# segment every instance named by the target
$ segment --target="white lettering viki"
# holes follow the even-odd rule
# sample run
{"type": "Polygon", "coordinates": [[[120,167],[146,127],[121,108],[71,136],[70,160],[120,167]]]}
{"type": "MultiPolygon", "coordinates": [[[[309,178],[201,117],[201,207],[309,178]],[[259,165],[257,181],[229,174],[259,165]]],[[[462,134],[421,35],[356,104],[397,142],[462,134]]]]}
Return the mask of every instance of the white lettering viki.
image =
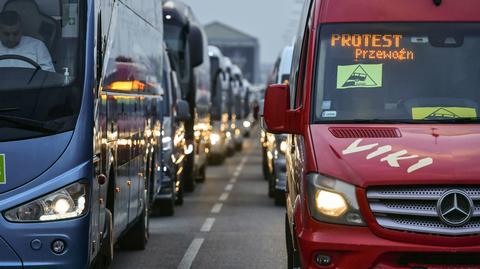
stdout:
{"type": "MultiPolygon", "coordinates": [[[[363,140],[362,139],[358,139],[355,141],[344,150],[342,151],[343,155],[347,155],[361,152],[365,151],[372,150],[377,147],[377,149],[367,155],[365,159],[369,160],[391,152],[394,148],[390,145],[378,147],[380,145],[377,143],[365,145],[360,145],[363,140]]],[[[390,167],[397,168],[401,167],[399,161],[419,158],[419,155],[408,155],[408,150],[402,150],[397,152],[391,153],[381,159],[380,158],[380,162],[387,162],[390,167]]],[[[407,173],[411,173],[428,166],[433,164],[433,159],[429,157],[420,160],[415,164],[410,166],[407,170],[407,173]]]]}

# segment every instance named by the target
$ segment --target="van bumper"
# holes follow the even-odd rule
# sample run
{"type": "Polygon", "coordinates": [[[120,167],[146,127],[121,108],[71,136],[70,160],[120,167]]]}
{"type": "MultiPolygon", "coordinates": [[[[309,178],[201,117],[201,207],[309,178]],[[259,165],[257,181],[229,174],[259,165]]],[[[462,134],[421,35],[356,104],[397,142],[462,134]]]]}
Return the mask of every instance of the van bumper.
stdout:
{"type": "Polygon", "coordinates": [[[467,247],[458,247],[436,246],[399,242],[381,238],[372,233],[369,228],[320,223],[312,220],[309,223],[309,229],[297,230],[298,248],[300,252],[303,268],[312,268],[365,269],[381,269],[444,268],[456,269],[465,268],[480,268],[480,245],[467,247]],[[317,255],[325,255],[331,257],[330,265],[321,266],[316,261],[317,255]]]}

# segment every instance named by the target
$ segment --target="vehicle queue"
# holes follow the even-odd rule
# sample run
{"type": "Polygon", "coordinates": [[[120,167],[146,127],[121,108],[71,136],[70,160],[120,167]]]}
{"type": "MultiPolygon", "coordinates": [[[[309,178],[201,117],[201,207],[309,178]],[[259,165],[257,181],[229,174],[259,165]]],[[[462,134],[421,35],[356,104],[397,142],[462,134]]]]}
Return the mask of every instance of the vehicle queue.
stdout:
{"type": "Polygon", "coordinates": [[[250,113],[247,83],[238,68],[216,48],[208,46],[207,36],[189,6],[179,1],[128,0],[80,1],[0,0],[0,23],[6,27],[23,27],[23,42],[35,40],[48,56],[46,64],[14,53],[16,44],[11,45],[11,54],[0,56],[0,75],[3,81],[0,87],[0,196],[2,217],[0,221],[0,244],[3,250],[0,266],[34,268],[105,268],[113,259],[115,245],[125,249],[144,249],[149,239],[149,218],[151,214],[173,216],[176,206],[182,205],[185,193],[194,191],[196,184],[206,180],[207,163],[218,164],[242,148],[242,139],[253,123],[246,123],[250,113]],[[31,168],[24,169],[26,159],[31,168]]]}

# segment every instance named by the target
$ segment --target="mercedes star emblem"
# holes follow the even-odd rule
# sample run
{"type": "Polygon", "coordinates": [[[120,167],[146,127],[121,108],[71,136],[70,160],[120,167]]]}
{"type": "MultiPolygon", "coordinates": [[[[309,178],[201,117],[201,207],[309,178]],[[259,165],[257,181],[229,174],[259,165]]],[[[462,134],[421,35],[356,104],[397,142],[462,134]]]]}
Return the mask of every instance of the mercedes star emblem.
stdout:
{"type": "Polygon", "coordinates": [[[446,224],[450,226],[456,227],[461,226],[467,223],[471,218],[473,214],[474,208],[473,202],[471,198],[463,191],[454,189],[456,190],[451,190],[444,193],[437,203],[437,212],[441,220],[446,224]]]}

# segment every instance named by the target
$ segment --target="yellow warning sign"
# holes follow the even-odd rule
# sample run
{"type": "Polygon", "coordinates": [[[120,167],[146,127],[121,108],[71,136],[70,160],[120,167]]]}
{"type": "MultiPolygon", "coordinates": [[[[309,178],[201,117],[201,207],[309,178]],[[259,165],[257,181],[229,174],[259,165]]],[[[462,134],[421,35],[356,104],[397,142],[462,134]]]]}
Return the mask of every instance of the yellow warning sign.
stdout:
{"type": "Polygon", "coordinates": [[[467,118],[477,118],[477,112],[475,108],[457,107],[413,107],[412,110],[412,118],[415,120],[446,119],[467,118]]]}
{"type": "Polygon", "coordinates": [[[337,68],[337,89],[362,88],[377,88],[382,87],[383,65],[381,64],[355,64],[357,65],[339,66],[337,68]]]}

